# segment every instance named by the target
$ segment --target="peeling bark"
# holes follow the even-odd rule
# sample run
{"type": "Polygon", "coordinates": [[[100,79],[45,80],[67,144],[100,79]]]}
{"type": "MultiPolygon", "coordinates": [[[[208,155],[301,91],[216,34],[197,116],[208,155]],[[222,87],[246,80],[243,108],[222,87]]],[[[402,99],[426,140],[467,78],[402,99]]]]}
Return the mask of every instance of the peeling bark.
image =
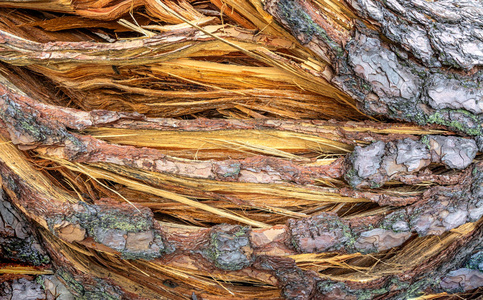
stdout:
{"type": "MultiPolygon", "coordinates": [[[[107,199],[91,204],[78,203],[53,206],[46,201],[50,197],[37,194],[22,182],[21,178],[4,162],[1,166],[6,187],[22,207],[34,205],[39,208],[35,214],[55,236],[68,243],[80,243],[128,259],[161,259],[167,255],[181,258],[180,254],[192,250],[198,258],[203,257],[204,263],[221,270],[234,271],[251,269],[257,272],[267,272],[266,265],[258,269],[257,257],[274,260],[281,254],[337,252],[342,253],[366,253],[383,251],[402,245],[416,233],[421,236],[442,234],[463,224],[478,221],[482,214],[479,187],[481,167],[474,166],[466,172],[457,184],[446,188],[440,187],[431,190],[409,207],[397,209],[383,216],[375,216],[344,220],[336,215],[323,213],[310,218],[299,220],[290,220],[286,226],[255,230],[238,226],[221,226],[202,233],[194,248],[191,239],[181,243],[176,234],[169,234],[153,220],[152,214],[147,208],[138,212],[127,204],[122,205],[107,199]],[[48,213],[40,209],[42,203],[50,207],[48,213]],[[26,203],[26,194],[30,198],[26,203]],[[269,253],[278,254],[272,257],[269,253]]],[[[363,184],[353,182],[369,182],[370,187],[379,186],[396,175],[416,173],[431,162],[443,162],[449,167],[465,169],[476,154],[476,142],[458,137],[426,135],[419,139],[393,139],[386,143],[379,141],[365,148],[357,147],[347,159],[350,168],[342,168],[349,183],[360,188],[363,184]],[[390,161],[395,165],[396,173],[387,172],[386,167],[390,161]],[[464,150],[465,155],[457,154],[464,150]]],[[[65,153],[70,153],[69,160],[86,162],[85,158],[77,159],[79,152],[86,156],[74,142],[74,150],[69,150],[67,141],[72,141],[95,140],[91,137],[69,132],[61,122],[53,123],[26,113],[30,108],[23,103],[19,104],[4,96],[4,103],[9,103],[2,117],[11,136],[16,138],[15,143],[36,149],[39,153],[55,154],[58,147],[65,153]],[[13,124],[24,124],[20,128],[13,124]]],[[[302,299],[316,290],[317,274],[307,287],[305,272],[292,264],[287,270],[277,266],[275,274],[285,296],[296,295],[302,299]],[[305,283],[295,284],[298,279],[305,283]]],[[[448,290],[454,290],[450,283],[459,273],[450,273],[446,279],[448,290]]],[[[97,140],[96,145],[102,145],[111,151],[117,147],[97,140]]],[[[178,265],[177,259],[163,260],[166,265],[178,265]]],[[[96,154],[98,163],[101,146],[91,152],[96,154]]],[[[335,178],[341,178],[342,174],[333,173],[335,178]]],[[[321,171],[313,171],[316,175],[321,176],[321,171]]],[[[71,116],[77,112],[67,110],[71,116]]],[[[333,172],[334,163],[328,166],[333,172]]],[[[136,147],[124,147],[139,151],[136,147]]],[[[69,118],[58,118],[64,122],[69,118]]],[[[47,106],[36,104],[38,108],[47,106]]],[[[113,122],[120,120],[116,116],[113,122]]],[[[262,166],[267,167],[267,160],[262,166]]],[[[126,161],[118,164],[126,165],[126,161]]]]}
{"type": "MultiPolygon", "coordinates": [[[[46,228],[66,242],[79,242],[85,246],[98,244],[95,249],[121,254],[126,258],[141,258],[150,259],[163,257],[167,253],[172,257],[190,250],[201,254],[206,262],[221,270],[239,270],[256,267],[259,263],[255,258],[266,252],[268,247],[272,253],[320,252],[331,251],[354,252],[365,252],[382,251],[403,244],[415,231],[421,235],[434,234],[441,234],[464,223],[478,220],[483,212],[480,206],[479,179],[481,172],[476,169],[474,177],[468,176],[466,183],[451,197],[452,188],[440,191],[427,201],[388,214],[385,218],[373,217],[360,219],[342,220],[335,216],[321,214],[314,218],[296,222],[290,221],[287,227],[271,228],[276,234],[267,239],[269,231],[265,229],[251,231],[238,226],[214,228],[202,234],[194,249],[192,239],[181,242],[173,233],[166,235],[160,227],[149,221],[151,217],[137,212],[127,204],[122,205],[106,200],[106,205],[99,201],[97,205],[79,204],[65,204],[57,209],[57,213],[51,209],[45,217],[46,228]],[[460,194],[473,194],[470,204],[460,194]],[[316,227],[319,232],[312,232],[316,227]],[[462,219],[463,214],[467,219],[462,219]]],[[[294,292],[301,297],[312,292],[302,292],[301,287],[306,291],[306,275],[293,266],[286,270],[278,266],[275,272],[287,298],[294,292]],[[295,283],[297,271],[305,283],[299,285],[295,283]]],[[[2,172],[4,182],[10,179],[7,189],[15,193],[15,199],[25,199],[18,191],[30,195],[35,195],[4,165],[2,172]]],[[[44,198],[38,195],[34,203],[41,204],[44,198]]],[[[176,259],[163,262],[176,265],[176,259]]],[[[451,272],[448,278],[453,278],[451,272]]]]}
{"type": "Polygon", "coordinates": [[[481,111],[480,107],[482,74],[480,69],[483,57],[480,50],[483,42],[481,35],[483,9],[480,4],[471,2],[455,3],[448,1],[433,3],[425,3],[418,1],[347,1],[357,14],[368,23],[372,22],[390,42],[383,41],[379,36],[379,32],[371,29],[356,19],[352,34],[347,30],[340,30],[309,11],[318,11],[311,3],[286,6],[285,1],[272,1],[266,3],[266,8],[280,22],[303,44],[336,66],[336,75],[331,82],[359,101],[360,108],[367,113],[421,124],[439,124],[466,134],[476,136],[481,135],[481,111]],[[342,35],[336,35],[333,31],[346,33],[342,35]],[[325,53],[319,53],[322,45],[325,53]]]}
{"type": "Polygon", "coordinates": [[[482,118],[483,6],[475,2],[397,0],[305,1],[293,0],[235,1],[203,3],[163,1],[54,2],[44,8],[46,12],[32,12],[41,5],[30,1],[0,2],[0,7],[27,8],[31,11],[0,9],[0,185],[0,256],[12,263],[1,267],[15,275],[17,264],[27,269],[22,276],[5,275],[0,294],[4,298],[56,298],[51,286],[65,284],[64,299],[280,299],[404,299],[424,294],[434,299],[449,294],[478,296],[483,285],[482,215],[483,207],[482,118]],[[337,116],[337,120],[306,120],[305,116],[337,116]],[[28,85],[31,78],[45,80],[46,86],[28,85]],[[335,112],[309,114],[315,102],[318,110],[335,112]],[[372,116],[386,118],[384,122],[367,119],[372,116]],[[117,108],[89,110],[92,106],[117,108]],[[206,159],[206,152],[218,153],[206,159]],[[128,11],[134,22],[126,21],[128,11]],[[75,24],[62,25],[68,19],[75,24]]]}

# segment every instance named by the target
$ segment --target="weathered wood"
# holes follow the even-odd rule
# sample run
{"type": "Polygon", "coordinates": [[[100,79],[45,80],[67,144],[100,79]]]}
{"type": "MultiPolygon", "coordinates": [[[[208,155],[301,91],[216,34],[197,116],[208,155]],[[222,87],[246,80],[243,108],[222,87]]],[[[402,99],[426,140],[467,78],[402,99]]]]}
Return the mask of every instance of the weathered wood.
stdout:
{"type": "Polygon", "coordinates": [[[380,299],[403,299],[423,295],[425,300],[455,296],[478,298],[483,281],[482,221],[483,209],[481,146],[481,88],[482,6],[478,3],[446,1],[420,3],[412,0],[302,1],[294,0],[198,2],[148,0],[144,1],[51,2],[25,1],[0,2],[0,101],[0,182],[6,195],[0,193],[0,256],[11,263],[0,266],[16,276],[2,275],[5,299],[30,296],[20,291],[29,289],[38,297],[52,297],[51,289],[30,281],[36,276],[53,284],[52,272],[77,298],[86,299],[380,299]]]}

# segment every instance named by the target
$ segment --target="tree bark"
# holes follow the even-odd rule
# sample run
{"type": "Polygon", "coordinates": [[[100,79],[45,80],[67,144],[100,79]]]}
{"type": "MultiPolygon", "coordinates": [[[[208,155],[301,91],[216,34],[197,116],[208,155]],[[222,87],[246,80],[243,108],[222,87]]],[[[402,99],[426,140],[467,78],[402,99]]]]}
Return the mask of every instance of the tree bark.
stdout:
{"type": "Polygon", "coordinates": [[[4,299],[37,298],[86,299],[379,299],[481,297],[483,282],[482,220],[483,212],[482,114],[483,6],[476,2],[396,0],[312,1],[287,0],[190,2],[184,1],[20,1],[0,2],[0,184],[0,247],[2,288],[0,294],[4,299]]]}

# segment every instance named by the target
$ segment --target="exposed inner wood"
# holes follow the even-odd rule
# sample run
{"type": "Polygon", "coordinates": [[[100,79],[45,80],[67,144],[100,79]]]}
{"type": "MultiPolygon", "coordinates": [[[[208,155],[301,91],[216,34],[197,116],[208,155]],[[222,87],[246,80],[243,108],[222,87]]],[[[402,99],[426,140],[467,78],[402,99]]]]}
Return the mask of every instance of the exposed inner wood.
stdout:
{"type": "Polygon", "coordinates": [[[27,1],[0,1],[0,259],[0,296],[15,299],[23,288],[51,298],[49,286],[58,284],[65,298],[70,294],[83,299],[394,299],[410,298],[435,299],[454,297],[477,300],[483,286],[482,218],[483,214],[482,110],[482,54],[483,6],[479,3],[359,0],[290,0],[200,1],[173,0],[27,1]]]}

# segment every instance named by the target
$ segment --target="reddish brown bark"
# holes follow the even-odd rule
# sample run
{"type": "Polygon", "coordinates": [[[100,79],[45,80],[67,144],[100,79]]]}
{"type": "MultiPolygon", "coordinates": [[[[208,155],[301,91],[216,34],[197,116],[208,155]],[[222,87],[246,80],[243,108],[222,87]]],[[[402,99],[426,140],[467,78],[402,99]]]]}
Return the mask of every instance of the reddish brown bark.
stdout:
{"type": "Polygon", "coordinates": [[[54,297],[50,289],[33,282],[34,277],[55,284],[51,273],[78,298],[90,299],[401,299],[425,294],[434,299],[453,294],[471,298],[479,297],[483,279],[482,221],[483,211],[483,164],[480,160],[481,138],[481,50],[481,5],[462,3],[451,8],[452,1],[420,3],[416,1],[258,1],[197,2],[148,0],[144,1],[0,2],[0,35],[0,185],[0,258],[9,260],[0,270],[10,270],[1,288],[6,297],[27,297],[19,291],[29,289],[39,297],[54,297]],[[22,276],[13,275],[15,267],[24,268],[22,276]]]}

